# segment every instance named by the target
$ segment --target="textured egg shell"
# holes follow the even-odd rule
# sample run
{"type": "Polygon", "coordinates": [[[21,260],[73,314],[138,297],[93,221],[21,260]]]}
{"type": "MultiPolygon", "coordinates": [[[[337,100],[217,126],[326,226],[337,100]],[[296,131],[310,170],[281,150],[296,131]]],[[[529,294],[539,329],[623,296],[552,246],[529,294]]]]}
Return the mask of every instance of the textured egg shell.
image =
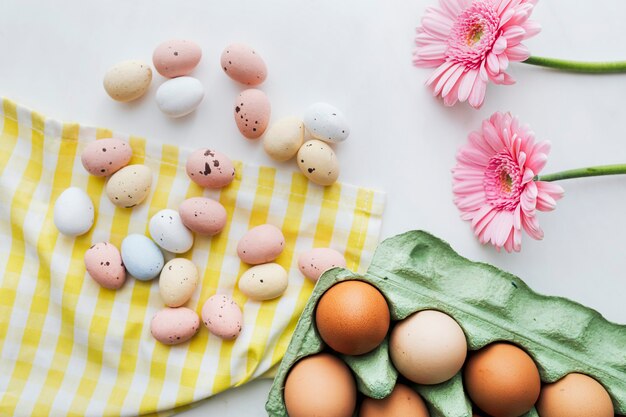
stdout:
{"type": "Polygon", "coordinates": [[[301,171],[308,179],[317,184],[325,186],[331,185],[337,180],[340,171],[339,164],[334,151],[329,145],[318,140],[310,140],[303,144],[298,151],[297,158],[298,165],[301,171]]]}
{"type": "Polygon", "coordinates": [[[158,73],[165,77],[172,78],[186,75],[193,71],[200,61],[202,56],[202,51],[199,45],[189,40],[172,39],[164,42],[157,46],[153,53],[153,64],[158,73]]]}
{"type": "Polygon", "coordinates": [[[121,139],[113,138],[107,138],[88,143],[81,154],[81,161],[84,168],[90,174],[99,177],[109,176],[127,165],[130,161],[132,157],[132,150],[129,144],[121,139]]]}
{"type": "Polygon", "coordinates": [[[151,333],[156,340],[167,345],[173,345],[183,343],[192,338],[198,331],[200,324],[199,318],[196,312],[188,308],[183,307],[173,308],[167,307],[155,314],[151,322],[151,333]]]}
{"type": "Polygon", "coordinates": [[[446,314],[432,310],[424,310],[414,314],[397,323],[391,333],[389,351],[394,365],[401,374],[412,381],[421,384],[436,384],[446,381],[454,376],[462,368],[467,352],[467,345],[465,336],[463,331],[456,321],[446,314]]]}
{"type": "Polygon", "coordinates": [[[221,66],[225,73],[232,79],[240,83],[252,86],[260,84],[267,78],[267,68],[263,59],[255,50],[248,46],[240,43],[235,43],[226,47],[222,53],[221,58],[221,66]]]}
{"type": "Polygon", "coordinates": [[[204,89],[200,81],[192,77],[184,76],[165,81],[157,90],[155,99],[158,106],[161,111],[171,117],[175,118],[182,117],[191,113],[197,108],[203,99],[204,95],[204,89]]]}
{"type": "Polygon", "coordinates": [[[150,280],[158,276],[163,267],[164,261],[163,254],[155,243],[149,238],[143,235],[137,234],[130,234],[122,241],[121,250],[122,259],[128,273],[137,279],[145,281],[150,280]]]}
{"type": "Polygon", "coordinates": [[[323,273],[327,270],[336,267],[346,267],[346,261],[343,255],[334,249],[328,248],[315,248],[301,254],[298,259],[298,265],[300,270],[304,275],[306,277],[315,282],[316,282],[323,273]]]}
{"type": "Polygon", "coordinates": [[[383,340],[387,334],[390,322],[390,315],[386,299],[374,286],[363,282],[354,281],[345,281],[334,285],[324,293],[318,302],[315,315],[316,326],[323,341],[336,351],[348,355],[360,355],[375,349],[383,340]]]}
{"type": "Polygon", "coordinates": [[[234,115],[237,126],[242,135],[249,139],[256,139],[263,135],[268,125],[271,112],[271,105],[266,95],[263,91],[256,89],[247,89],[240,93],[234,107],[234,115]]]}
{"type": "Polygon", "coordinates": [[[610,396],[604,387],[594,379],[586,375],[578,373],[572,373],[551,384],[546,384],[542,387],[539,399],[536,405],[537,410],[541,417],[614,417],[614,409],[610,396]]]}
{"type": "Polygon", "coordinates": [[[285,244],[285,240],[281,230],[275,226],[268,224],[263,224],[255,227],[249,230],[238,243],[237,250],[238,256],[243,262],[254,265],[261,264],[273,261],[282,253],[285,244]]]}
{"type": "Polygon", "coordinates": [[[54,223],[59,232],[67,236],[78,236],[87,233],[93,225],[94,221],[94,207],[92,202],[88,195],[81,189],[77,187],[69,187],[61,193],[55,202],[54,207],[54,223]]]}
{"type": "Polygon", "coordinates": [[[178,212],[171,209],[162,209],[151,217],[149,224],[149,229],[152,239],[162,248],[173,253],[184,253],[191,249],[194,241],[192,232],[185,227],[178,212]]]}
{"type": "Polygon", "coordinates": [[[532,358],[520,348],[510,344],[497,342],[489,345],[471,354],[465,364],[464,373],[464,386],[467,393],[476,406],[488,414],[497,417],[515,417],[523,415],[531,409],[539,397],[541,383],[538,370],[532,358]]]}
{"type": "Polygon", "coordinates": [[[184,304],[190,299],[198,284],[198,270],[194,263],[189,260],[182,258],[174,258],[165,264],[161,272],[159,280],[159,287],[160,293],[165,305],[172,307],[178,307],[184,304]]]}
{"type": "Polygon", "coordinates": [[[121,169],[112,175],[109,179],[106,186],[106,193],[112,203],[119,207],[128,208],[134,207],[144,201],[149,194],[152,183],[152,172],[147,166],[136,164],[134,165],[129,165],[121,169]]]}
{"type": "Polygon", "coordinates": [[[202,235],[212,236],[221,232],[226,225],[227,217],[227,213],[223,205],[218,202],[208,198],[200,197],[192,197],[182,202],[179,207],[179,214],[184,225],[192,231],[202,235]]]}
{"type": "Polygon", "coordinates": [[[315,103],[306,110],[303,117],[305,126],[309,132],[314,138],[332,143],[336,143],[344,141],[349,135],[350,131],[348,124],[343,114],[335,107],[325,103],[315,103]]]}
{"type": "Polygon", "coordinates": [[[121,255],[119,251],[113,244],[106,242],[101,242],[93,245],[85,252],[84,259],[86,269],[89,275],[101,286],[108,289],[118,289],[123,285],[126,279],[126,271],[122,261],[121,255]]]}
{"type": "Polygon", "coordinates": [[[287,288],[288,284],[288,275],[286,271],[281,265],[274,263],[265,263],[267,264],[257,265],[252,267],[242,274],[239,280],[238,287],[245,295],[254,300],[263,301],[273,299],[283,294],[287,288]]]}
{"type": "Polygon", "coordinates": [[[202,320],[204,324],[211,333],[223,339],[231,340],[237,338],[242,331],[243,315],[241,309],[231,298],[225,295],[215,295],[206,300],[202,309],[202,320]]]}
{"type": "Polygon", "coordinates": [[[149,65],[141,61],[133,60],[118,63],[109,69],[105,74],[103,84],[106,91],[110,97],[117,101],[126,102],[134,100],[144,95],[147,91],[150,85],[152,78],[152,71],[149,65]]]}
{"type": "Polygon", "coordinates": [[[285,161],[294,157],[297,153],[304,140],[304,127],[303,123],[299,118],[293,117],[289,117],[280,120],[272,125],[267,131],[263,139],[263,144],[265,152],[273,159],[279,161],[285,161]]]}
{"type": "Polygon", "coordinates": [[[289,417],[310,417],[314,416],[335,417],[352,417],[356,406],[356,385],[353,377],[348,367],[338,358],[326,353],[322,353],[302,359],[293,366],[286,378],[284,392],[285,404],[289,417]]]}
{"type": "Polygon", "coordinates": [[[359,413],[359,417],[429,417],[429,413],[425,403],[416,391],[405,385],[397,383],[389,397],[382,399],[373,399],[366,396],[362,402],[359,413]]]}
{"type": "Polygon", "coordinates": [[[217,151],[206,148],[202,148],[195,151],[189,155],[186,164],[186,170],[187,174],[191,180],[202,187],[214,189],[221,188],[231,183],[235,175],[235,169],[231,160],[225,155],[217,151]]]}

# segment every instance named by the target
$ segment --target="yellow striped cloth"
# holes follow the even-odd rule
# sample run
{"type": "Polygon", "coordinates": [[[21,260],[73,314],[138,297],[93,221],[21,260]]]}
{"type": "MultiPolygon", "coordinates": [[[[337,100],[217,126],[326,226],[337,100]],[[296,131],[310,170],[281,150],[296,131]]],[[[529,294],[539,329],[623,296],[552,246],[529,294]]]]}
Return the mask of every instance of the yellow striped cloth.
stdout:
{"type": "Polygon", "coordinates": [[[313,287],[297,270],[297,253],[313,247],[333,247],[345,253],[349,268],[359,271],[366,269],[378,240],[385,194],[344,184],[323,188],[308,182],[302,174],[236,162],[236,180],[222,191],[205,191],[188,180],[184,166],[189,150],[170,145],[156,146],[142,138],[71,123],[61,123],[3,99],[0,116],[0,416],[135,415],[170,411],[263,375],[282,358],[298,318],[313,287]],[[92,243],[108,240],[118,246],[128,233],[147,233],[148,218],[162,208],[176,208],[183,199],[201,194],[221,201],[228,213],[228,225],[216,238],[197,238],[193,250],[183,256],[193,260],[201,272],[201,283],[188,305],[200,313],[203,301],[217,292],[232,295],[244,311],[244,329],[236,341],[222,341],[203,328],[188,344],[170,347],[158,343],[150,336],[149,325],[152,314],[164,307],[156,283],[130,279],[120,291],[101,289],[86,273],[82,256],[92,243]],[[87,175],[82,167],[79,154],[88,141],[112,136],[128,139],[133,149],[133,162],[148,165],[154,173],[153,190],[147,201],[132,210],[113,207],[103,191],[106,180],[87,175]],[[247,267],[236,256],[236,243],[250,227],[269,222],[282,228],[287,246],[277,261],[290,271],[288,291],[276,300],[261,302],[250,301],[236,288],[237,279],[247,267]],[[81,187],[91,196],[96,210],[96,224],[88,234],[72,239],[59,234],[53,223],[53,202],[69,186],[81,187]]]}

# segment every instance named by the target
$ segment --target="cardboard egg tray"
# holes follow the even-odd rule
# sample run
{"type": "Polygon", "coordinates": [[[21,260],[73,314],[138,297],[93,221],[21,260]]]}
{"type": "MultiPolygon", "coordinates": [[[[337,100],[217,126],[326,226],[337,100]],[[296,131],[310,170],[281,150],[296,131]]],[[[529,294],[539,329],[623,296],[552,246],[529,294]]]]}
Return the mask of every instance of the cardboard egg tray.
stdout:
{"type": "MultiPolygon", "coordinates": [[[[495,341],[508,341],[522,347],[531,355],[538,367],[542,382],[553,382],[572,372],[584,373],[598,380],[609,392],[617,414],[626,414],[626,327],[609,322],[596,311],[564,298],[546,296],[535,293],[519,278],[487,264],[472,262],[460,256],[445,242],[423,231],[413,231],[384,240],[377,249],[370,267],[364,276],[339,268],[328,270],[319,280],[304,310],[272,386],[266,406],[269,416],[287,416],[283,395],[284,384],[289,370],[298,360],[327,349],[317,331],[315,324],[315,306],[326,290],[338,282],[357,279],[375,285],[387,299],[393,321],[401,320],[417,311],[431,309],[442,311],[454,318],[464,330],[470,350],[476,350],[495,341]]],[[[371,353],[359,356],[339,355],[353,371],[359,392],[373,398],[383,398],[390,394],[399,376],[388,356],[388,338],[371,353]]],[[[436,385],[412,385],[427,403],[431,417],[472,417],[471,402],[463,390],[462,370],[450,380],[436,385]]],[[[525,417],[539,416],[533,408],[525,417]]]]}

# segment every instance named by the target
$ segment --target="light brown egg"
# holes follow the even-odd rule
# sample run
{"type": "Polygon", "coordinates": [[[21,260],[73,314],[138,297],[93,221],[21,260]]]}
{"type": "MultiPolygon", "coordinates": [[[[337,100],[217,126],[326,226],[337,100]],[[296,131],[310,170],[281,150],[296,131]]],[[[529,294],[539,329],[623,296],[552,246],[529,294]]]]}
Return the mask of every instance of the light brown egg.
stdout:
{"type": "Polygon", "coordinates": [[[541,384],[538,370],[532,358],[523,350],[513,345],[505,343],[493,343],[472,354],[466,362],[464,373],[464,383],[465,389],[472,401],[481,409],[493,417],[517,417],[529,411],[536,402],[540,392],[541,384]]]}
{"type": "Polygon", "coordinates": [[[610,396],[603,386],[594,379],[586,375],[578,373],[572,373],[553,383],[544,385],[541,390],[541,393],[537,405],[537,409],[541,417],[614,417],[614,411],[610,396]]]}
{"type": "Polygon", "coordinates": [[[348,367],[338,358],[330,354],[322,353],[302,359],[293,366],[286,379],[284,391],[284,399],[289,417],[352,417],[356,404],[356,385],[353,377],[348,367]]]}
{"type": "Polygon", "coordinates": [[[359,417],[429,417],[429,412],[424,402],[417,392],[405,385],[401,384],[397,384],[391,394],[387,397],[383,399],[374,399],[367,397],[364,399],[360,408],[359,417]]]}
{"type": "Polygon", "coordinates": [[[390,315],[387,303],[383,295],[373,286],[361,281],[352,280],[338,283],[325,292],[319,300],[316,311],[316,325],[322,339],[333,349],[338,352],[349,355],[360,355],[375,349],[384,339],[389,328],[390,315]]]}

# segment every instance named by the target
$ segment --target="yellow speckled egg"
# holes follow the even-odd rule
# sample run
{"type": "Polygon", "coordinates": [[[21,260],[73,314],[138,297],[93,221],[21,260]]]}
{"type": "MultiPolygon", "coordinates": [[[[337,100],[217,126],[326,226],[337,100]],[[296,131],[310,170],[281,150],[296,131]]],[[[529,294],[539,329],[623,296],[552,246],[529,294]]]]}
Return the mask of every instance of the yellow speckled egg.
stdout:
{"type": "Polygon", "coordinates": [[[103,84],[106,91],[110,97],[117,101],[126,102],[137,99],[146,93],[150,85],[152,78],[152,71],[149,65],[141,61],[135,60],[131,60],[118,63],[109,69],[105,74],[103,84]]]}
{"type": "Polygon", "coordinates": [[[119,207],[130,208],[139,204],[149,195],[152,182],[152,172],[147,166],[134,164],[124,167],[111,176],[106,186],[106,193],[112,203],[119,207]]]}
{"type": "Polygon", "coordinates": [[[337,179],[339,175],[339,164],[334,151],[329,145],[319,140],[311,140],[304,143],[300,148],[297,155],[298,166],[302,172],[308,179],[317,184],[325,186],[332,185],[337,179]]]}

